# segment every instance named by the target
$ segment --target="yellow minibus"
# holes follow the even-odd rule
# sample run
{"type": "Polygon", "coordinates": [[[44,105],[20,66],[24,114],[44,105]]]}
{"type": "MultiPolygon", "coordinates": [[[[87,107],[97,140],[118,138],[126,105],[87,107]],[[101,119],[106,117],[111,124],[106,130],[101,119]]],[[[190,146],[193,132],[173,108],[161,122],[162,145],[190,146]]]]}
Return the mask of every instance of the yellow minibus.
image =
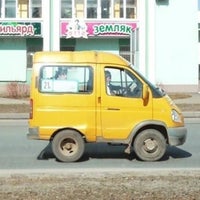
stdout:
{"type": "Polygon", "coordinates": [[[187,130],[184,124],[184,119],[180,110],[165,92],[151,83],[131,66],[129,62],[118,55],[106,52],[90,51],[77,51],[72,52],[38,52],[34,54],[33,63],[30,98],[31,108],[29,123],[29,132],[27,135],[29,139],[48,140],[51,142],[53,153],[57,160],[64,162],[73,162],[77,161],[83,156],[86,143],[99,143],[99,142],[117,145],[124,145],[124,152],[129,153],[134,152],[139,159],[145,161],[155,161],[159,160],[164,156],[168,145],[177,146],[182,144],[186,141],[187,130]]]}

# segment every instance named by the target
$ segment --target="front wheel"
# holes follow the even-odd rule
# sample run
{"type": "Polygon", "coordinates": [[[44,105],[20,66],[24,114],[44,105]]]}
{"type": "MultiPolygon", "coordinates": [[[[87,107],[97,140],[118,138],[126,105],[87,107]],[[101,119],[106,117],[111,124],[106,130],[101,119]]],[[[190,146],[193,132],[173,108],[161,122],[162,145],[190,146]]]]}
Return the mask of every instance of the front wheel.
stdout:
{"type": "Polygon", "coordinates": [[[55,156],[59,161],[66,162],[74,162],[80,159],[84,152],[85,146],[85,144],[83,139],[81,135],[77,132],[73,130],[62,130],[53,138],[52,143],[52,150],[55,156]]]}
{"type": "Polygon", "coordinates": [[[166,146],[166,141],[163,135],[158,131],[154,129],[148,129],[139,133],[135,139],[134,144],[134,149],[136,154],[138,158],[144,161],[156,161],[161,159],[164,155],[165,154],[167,145],[166,146]]]}

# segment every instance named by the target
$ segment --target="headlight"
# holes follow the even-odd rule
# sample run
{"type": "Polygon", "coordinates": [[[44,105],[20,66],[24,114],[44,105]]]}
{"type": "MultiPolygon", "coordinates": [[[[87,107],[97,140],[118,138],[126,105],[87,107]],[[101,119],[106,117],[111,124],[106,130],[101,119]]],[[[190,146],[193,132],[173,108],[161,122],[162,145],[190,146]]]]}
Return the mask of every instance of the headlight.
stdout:
{"type": "Polygon", "coordinates": [[[179,114],[176,110],[172,110],[171,115],[172,119],[174,122],[178,122],[181,123],[182,122],[181,118],[179,114]]]}

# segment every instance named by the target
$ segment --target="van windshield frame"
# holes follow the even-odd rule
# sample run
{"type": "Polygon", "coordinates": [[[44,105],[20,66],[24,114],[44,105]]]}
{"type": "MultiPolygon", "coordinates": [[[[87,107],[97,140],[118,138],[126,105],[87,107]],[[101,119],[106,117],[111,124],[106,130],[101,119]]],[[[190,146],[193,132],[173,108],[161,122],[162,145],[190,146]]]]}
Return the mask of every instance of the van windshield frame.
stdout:
{"type": "Polygon", "coordinates": [[[156,86],[152,83],[143,75],[138,71],[136,69],[135,70],[131,64],[130,67],[143,81],[148,85],[152,92],[153,97],[156,98],[160,98],[166,95],[165,91],[161,88],[157,86],[156,86]]]}

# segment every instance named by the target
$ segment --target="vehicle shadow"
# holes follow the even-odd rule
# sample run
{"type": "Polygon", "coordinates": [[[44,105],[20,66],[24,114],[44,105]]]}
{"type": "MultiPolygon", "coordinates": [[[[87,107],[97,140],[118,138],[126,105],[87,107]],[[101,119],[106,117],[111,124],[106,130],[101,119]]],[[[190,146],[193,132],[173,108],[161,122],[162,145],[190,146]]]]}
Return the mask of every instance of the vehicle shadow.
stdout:
{"type": "MultiPolygon", "coordinates": [[[[99,144],[86,144],[85,146],[85,150],[84,154],[80,160],[78,161],[81,162],[86,161],[90,159],[91,158],[118,158],[127,159],[131,160],[135,158],[132,153],[129,155],[125,153],[124,152],[125,146],[114,146],[102,143],[101,144],[97,143],[99,144]]],[[[51,143],[49,142],[47,146],[41,151],[37,157],[38,160],[46,160],[54,158],[55,160],[55,157],[52,151],[51,143]]]]}
{"type": "Polygon", "coordinates": [[[174,146],[169,146],[167,149],[166,153],[162,160],[168,160],[170,157],[175,159],[186,158],[191,157],[192,155],[192,154],[178,147],[174,146]]]}
{"type": "MultiPolygon", "coordinates": [[[[78,162],[83,162],[88,160],[92,158],[99,159],[127,159],[131,161],[136,160],[140,161],[139,160],[134,152],[133,148],[130,154],[123,153],[126,147],[127,146],[120,145],[122,146],[117,146],[109,145],[105,143],[97,143],[99,144],[93,143],[94,144],[89,143],[91,144],[86,144],[85,149],[84,155],[82,157],[78,162]]],[[[177,147],[168,147],[166,152],[164,156],[160,161],[166,161],[170,158],[178,159],[191,157],[193,155],[192,154],[188,152],[177,147]]],[[[38,160],[42,160],[55,159],[55,157],[52,151],[51,144],[52,143],[48,143],[48,144],[40,153],[37,158],[38,160]]]]}
{"type": "Polygon", "coordinates": [[[53,158],[55,158],[54,154],[53,154],[51,146],[51,142],[49,142],[47,146],[43,149],[37,157],[38,160],[47,160],[53,158]]]}

